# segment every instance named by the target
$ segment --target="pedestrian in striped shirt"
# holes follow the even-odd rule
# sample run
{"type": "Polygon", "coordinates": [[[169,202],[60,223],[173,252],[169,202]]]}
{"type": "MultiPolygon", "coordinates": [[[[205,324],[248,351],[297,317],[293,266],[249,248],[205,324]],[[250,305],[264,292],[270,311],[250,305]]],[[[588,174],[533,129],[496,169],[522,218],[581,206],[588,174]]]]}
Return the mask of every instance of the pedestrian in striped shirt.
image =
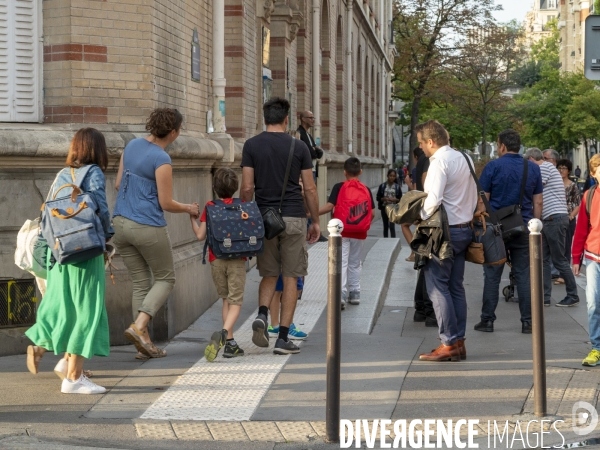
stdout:
{"type": "Polygon", "coordinates": [[[567,258],[564,252],[565,238],[569,224],[569,220],[563,181],[557,169],[551,162],[545,161],[541,150],[537,148],[530,148],[526,153],[526,157],[540,167],[543,189],[543,199],[542,220],[543,224],[542,239],[544,262],[543,278],[544,282],[544,306],[550,306],[552,290],[551,262],[559,272],[561,277],[565,280],[567,295],[564,299],[556,303],[556,306],[567,307],[578,305],[579,301],[576,282],[567,258]]]}

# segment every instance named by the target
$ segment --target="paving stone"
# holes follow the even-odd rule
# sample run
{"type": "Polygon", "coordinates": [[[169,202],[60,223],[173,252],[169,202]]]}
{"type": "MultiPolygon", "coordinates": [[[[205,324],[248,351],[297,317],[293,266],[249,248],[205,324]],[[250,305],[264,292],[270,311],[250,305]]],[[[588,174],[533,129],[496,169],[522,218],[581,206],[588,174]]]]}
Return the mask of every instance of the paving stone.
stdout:
{"type": "Polygon", "coordinates": [[[204,421],[195,421],[189,422],[173,421],[171,424],[177,438],[181,440],[189,440],[212,441],[214,436],[210,432],[207,425],[204,421]]]}
{"type": "Polygon", "coordinates": [[[245,421],[241,423],[251,441],[285,442],[285,439],[277,426],[274,422],[264,421],[257,421],[255,422],[245,421]]]}
{"type": "Polygon", "coordinates": [[[308,441],[312,438],[316,437],[317,434],[309,422],[276,422],[277,427],[278,427],[286,441],[293,442],[304,441],[308,441]]]}
{"type": "Polygon", "coordinates": [[[248,441],[250,440],[243,427],[240,422],[206,422],[207,425],[210,432],[216,441],[248,441]]]}
{"type": "Polygon", "coordinates": [[[141,422],[135,424],[136,431],[138,436],[143,439],[164,440],[173,440],[177,439],[169,421],[165,422],[141,422]]]}

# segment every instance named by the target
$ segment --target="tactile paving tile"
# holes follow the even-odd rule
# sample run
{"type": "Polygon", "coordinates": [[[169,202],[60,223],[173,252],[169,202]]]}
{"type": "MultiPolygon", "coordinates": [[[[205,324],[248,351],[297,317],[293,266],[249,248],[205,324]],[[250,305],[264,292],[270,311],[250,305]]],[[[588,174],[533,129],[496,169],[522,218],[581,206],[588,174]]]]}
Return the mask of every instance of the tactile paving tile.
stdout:
{"type": "Polygon", "coordinates": [[[241,423],[251,441],[285,442],[285,439],[280,431],[274,422],[258,421],[254,422],[246,421],[241,423]]]}
{"type": "Polygon", "coordinates": [[[572,416],[574,404],[579,401],[583,401],[595,406],[596,402],[598,387],[600,380],[600,374],[596,371],[576,370],[567,387],[556,414],[564,417],[574,419],[572,416]]]}
{"type": "MultiPolygon", "coordinates": [[[[140,417],[144,419],[183,420],[248,421],[281,370],[290,357],[272,354],[274,343],[272,339],[269,348],[258,348],[251,342],[252,332],[251,327],[254,317],[249,317],[236,334],[236,340],[246,353],[243,357],[225,361],[220,357],[210,364],[203,357],[183,375],[154,403],[140,417]]],[[[328,251],[326,242],[313,245],[309,252],[309,275],[302,299],[297,306],[294,317],[295,324],[302,324],[303,331],[309,333],[313,328],[327,303],[327,267],[328,251]]]]}
{"type": "MultiPolygon", "coordinates": [[[[547,400],[547,410],[549,414],[556,414],[559,408],[561,401],[569,383],[572,378],[575,371],[574,369],[559,368],[553,367],[548,367],[546,374],[546,382],[547,388],[546,392],[547,400]]],[[[534,390],[531,389],[525,404],[523,411],[528,412],[533,412],[535,407],[534,400],[534,390]]]]}
{"type": "Polygon", "coordinates": [[[175,440],[177,439],[173,430],[171,426],[170,422],[150,422],[148,423],[136,423],[135,426],[138,437],[143,439],[166,440],[175,440]]]}
{"type": "Polygon", "coordinates": [[[211,441],[214,439],[205,422],[201,421],[189,422],[183,422],[173,421],[171,424],[177,438],[181,440],[207,441],[211,441]]]}
{"type": "Polygon", "coordinates": [[[326,434],[326,424],[323,420],[318,422],[310,422],[311,425],[317,434],[317,435],[322,437],[327,435],[326,434]]]}
{"type": "Polygon", "coordinates": [[[206,422],[210,432],[216,441],[249,441],[249,438],[240,422],[206,422]]]}
{"type": "Polygon", "coordinates": [[[303,441],[308,441],[312,438],[316,437],[317,434],[309,422],[276,422],[277,427],[278,427],[286,441],[294,442],[303,441]]]}

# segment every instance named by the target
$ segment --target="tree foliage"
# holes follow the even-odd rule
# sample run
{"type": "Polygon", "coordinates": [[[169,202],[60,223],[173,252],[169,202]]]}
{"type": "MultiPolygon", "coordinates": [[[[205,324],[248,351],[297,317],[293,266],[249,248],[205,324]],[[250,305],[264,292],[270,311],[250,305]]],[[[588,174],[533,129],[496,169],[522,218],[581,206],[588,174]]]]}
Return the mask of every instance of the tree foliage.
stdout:
{"type": "Polygon", "coordinates": [[[436,94],[435,85],[436,79],[451,59],[455,57],[464,42],[466,30],[484,28],[492,23],[491,11],[495,9],[493,0],[393,0],[395,9],[394,29],[396,34],[396,46],[398,55],[395,59],[394,80],[398,97],[410,104],[411,149],[416,145],[416,136],[413,130],[419,120],[420,105],[423,100],[436,94]]]}
{"type": "Polygon", "coordinates": [[[520,120],[523,142],[527,145],[542,148],[554,148],[566,154],[569,149],[581,144],[587,147],[587,140],[600,137],[600,117],[597,113],[600,109],[600,94],[597,83],[587,80],[581,72],[572,73],[561,72],[559,61],[559,34],[555,22],[550,24],[552,34],[532,46],[531,57],[527,64],[534,65],[538,68],[537,80],[531,84],[521,81],[525,88],[516,98],[514,114],[520,120]]]}

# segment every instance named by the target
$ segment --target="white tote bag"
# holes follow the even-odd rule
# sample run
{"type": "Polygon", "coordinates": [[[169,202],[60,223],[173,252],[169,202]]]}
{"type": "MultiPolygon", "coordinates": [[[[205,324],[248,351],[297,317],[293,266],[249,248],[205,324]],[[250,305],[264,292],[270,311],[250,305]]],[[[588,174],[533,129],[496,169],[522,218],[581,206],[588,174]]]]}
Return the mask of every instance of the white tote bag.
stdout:
{"type": "Polygon", "coordinates": [[[15,253],[15,264],[20,268],[30,273],[38,278],[47,279],[47,272],[45,264],[43,266],[34,255],[35,250],[36,252],[36,247],[40,245],[39,238],[41,237],[40,230],[40,220],[37,218],[33,220],[26,220],[19,232],[17,238],[17,247],[15,253]]]}

